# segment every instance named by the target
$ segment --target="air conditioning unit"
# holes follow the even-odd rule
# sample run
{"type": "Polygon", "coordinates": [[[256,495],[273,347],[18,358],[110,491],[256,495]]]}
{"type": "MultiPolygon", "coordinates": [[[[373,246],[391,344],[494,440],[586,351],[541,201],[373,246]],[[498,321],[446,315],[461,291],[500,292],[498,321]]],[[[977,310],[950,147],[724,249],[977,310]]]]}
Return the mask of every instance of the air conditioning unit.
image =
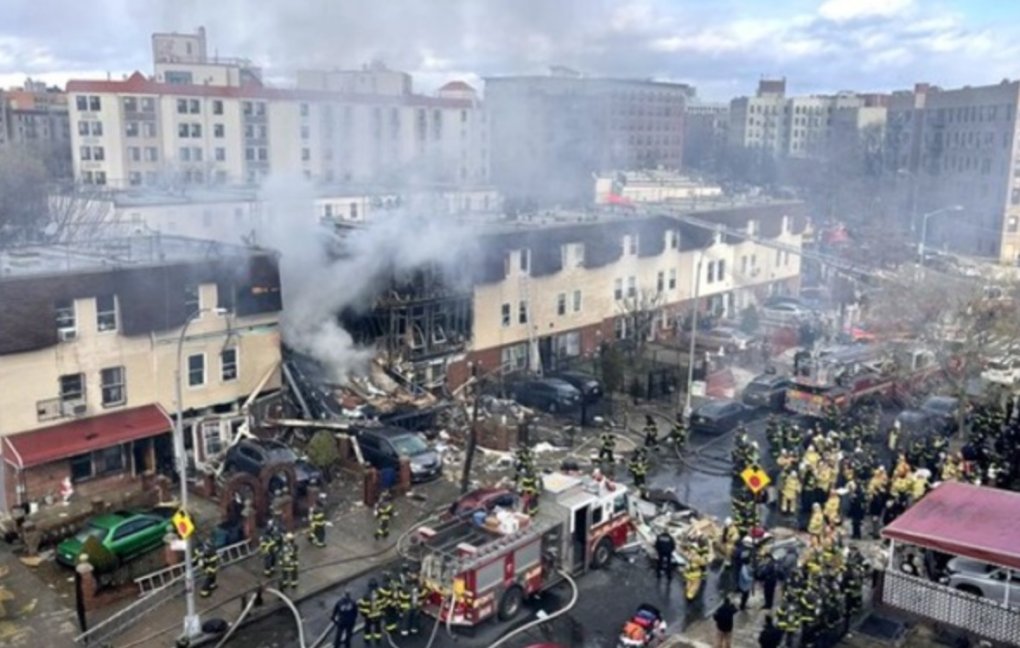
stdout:
{"type": "Polygon", "coordinates": [[[76,329],[58,329],[58,337],[61,342],[67,342],[72,341],[76,339],[77,335],[76,329]]]}
{"type": "Polygon", "coordinates": [[[83,401],[63,401],[60,405],[62,415],[66,417],[79,416],[84,415],[87,410],[87,404],[83,401]]]}

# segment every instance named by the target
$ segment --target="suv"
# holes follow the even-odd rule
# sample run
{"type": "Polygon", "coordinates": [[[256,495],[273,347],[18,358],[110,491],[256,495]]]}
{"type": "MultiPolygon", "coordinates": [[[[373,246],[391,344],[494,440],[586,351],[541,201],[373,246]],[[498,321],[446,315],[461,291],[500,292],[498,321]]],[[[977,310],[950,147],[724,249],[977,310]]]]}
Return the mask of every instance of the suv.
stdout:
{"type": "Polygon", "coordinates": [[[409,457],[412,482],[419,483],[440,477],[442,473],[442,462],[439,453],[426,442],[420,434],[399,428],[391,427],[365,428],[359,431],[357,438],[364,459],[375,468],[379,470],[388,469],[399,471],[401,457],[409,457]]]}
{"type": "Polygon", "coordinates": [[[756,376],[745,388],[742,394],[742,401],[745,405],[779,411],[783,410],[786,399],[786,393],[791,383],[789,377],[774,373],[767,373],[756,376]]]}
{"type": "Polygon", "coordinates": [[[570,410],[579,406],[581,399],[581,392],[565,380],[554,378],[527,380],[515,386],[513,392],[515,400],[521,404],[554,413],[558,411],[570,410]]]}
{"type": "Polygon", "coordinates": [[[591,403],[598,401],[604,392],[601,383],[592,375],[579,371],[559,371],[549,377],[562,380],[573,386],[581,392],[584,402],[591,403]]]}
{"type": "MultiPolygon", "coordinates": [[[[293,463],[295,470],[297,482],[295,486],[296,494],[301,495],[305,494],[309,485],[320,485],[322,481],[322,473],[308,462],[299,458],[290,447],[278,441],[243,438],[228,449],[224,463],[225,471],[230,472],[241,471],[258,477],[266,465],[293,463]]],[[[270,485],[270,490],[280,490],[284,484],[279,476],[274,476],[270,485]]]]}

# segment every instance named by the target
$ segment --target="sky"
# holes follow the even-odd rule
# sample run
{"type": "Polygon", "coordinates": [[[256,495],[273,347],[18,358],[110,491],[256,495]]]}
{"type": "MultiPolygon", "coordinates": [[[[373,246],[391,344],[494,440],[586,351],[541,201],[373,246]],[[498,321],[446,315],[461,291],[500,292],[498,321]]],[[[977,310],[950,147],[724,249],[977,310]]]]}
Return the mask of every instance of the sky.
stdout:
{"type": "Polygon", "coordinates": [[[416,91],[430,92],[449,79],[463,79],[481,88],[481,76],[545,73],[550,65],[564,65],[594,76],[623,76],[693,83],[702,99],[720,101],[752,93],[760,77],[786,77],[789,94],[904,90],[923,80],[946,88],[997,83],[1020,75],[1020,3],[1015,0],[580,0],[89,0],[4,0],[0,18],[0,87],[19,85],[28,76],[62,86],[71,78],[118,78],[135,70],[152,73],[150,35],[157,31],[193,32],[200,24],[206,28],[211,53],[248,58],[263,66],[267,80],[283,83],[299,68],[353,68],[374,59],[414,74],[416,91]]]}

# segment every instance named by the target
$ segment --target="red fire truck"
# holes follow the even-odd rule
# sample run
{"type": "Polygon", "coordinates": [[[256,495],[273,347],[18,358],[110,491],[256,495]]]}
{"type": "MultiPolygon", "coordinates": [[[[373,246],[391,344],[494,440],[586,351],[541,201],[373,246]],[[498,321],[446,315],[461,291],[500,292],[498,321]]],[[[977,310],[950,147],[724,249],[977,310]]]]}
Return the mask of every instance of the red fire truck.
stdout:
{"type": "Polygon", "coordinates": [[[417,549],[421,562],[421,577],[431,592],[425,606],[426,613],[452,625],[474,626],[495,615],[502,621],[515,617],[526,597],[539,593],[563,581],[560,570],[574,576],[605,565],[615,550],[625,544],[631,529],[627,487],[602,479],[555,473],[544,476],[539,513],[532,518],[519,513],[500,512],[503,524],[497,525],[494,514],[476,513],[471,519],[455,518],[418,530],[417,549]]]}
{"type": "Polygon", "coordinates": [[[831,406],[843,413],[860,400],[869,397],[892,397],[911,391],[942,371],[932,351],[919,346],[875,344],[858,344],[827,349],[814,353],[802,351],[795,354],[793,374],[786,398],[786,408],[793,413],[821,418],[831,406]]]}

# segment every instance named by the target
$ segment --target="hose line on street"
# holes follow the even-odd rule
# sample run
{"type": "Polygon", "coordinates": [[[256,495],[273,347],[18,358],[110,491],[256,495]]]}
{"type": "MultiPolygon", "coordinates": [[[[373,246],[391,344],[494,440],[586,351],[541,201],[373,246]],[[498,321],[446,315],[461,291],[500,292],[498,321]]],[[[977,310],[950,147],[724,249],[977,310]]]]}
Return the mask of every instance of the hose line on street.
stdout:
{"type": "Polygon", "coordinates": [[[222,648],[234,633],[241,625],[254,606],[257,599],[257,595],[253,595],[235,622],[230,627],[228,631],[220,641],[216,644],[215,648],[222,648]]]}
{"type": "Polygon", "coordinates": [[[281,599],[289,607],[293,614],[298,628],[298,648],[306,648],[305,643],[303,623],[299,612],[295,604],[288,597],[278,590],[274,588],[267,588],[266,591],[275,595],[281,599]]]}
{"type": "Polygon", "coordinates": [[[504,644],[512,638],[532,628],[545,623],[565,614],[571,610],[576,604],[579,597],[579,591],[575,582],[567,572],[560,570],[557,572],[571,585],[572,591],[572,597],[570,601],[566,606],[543,618],[536,619],[528,623],[505,635],[488,647],[495,648],[504,644]]]}

